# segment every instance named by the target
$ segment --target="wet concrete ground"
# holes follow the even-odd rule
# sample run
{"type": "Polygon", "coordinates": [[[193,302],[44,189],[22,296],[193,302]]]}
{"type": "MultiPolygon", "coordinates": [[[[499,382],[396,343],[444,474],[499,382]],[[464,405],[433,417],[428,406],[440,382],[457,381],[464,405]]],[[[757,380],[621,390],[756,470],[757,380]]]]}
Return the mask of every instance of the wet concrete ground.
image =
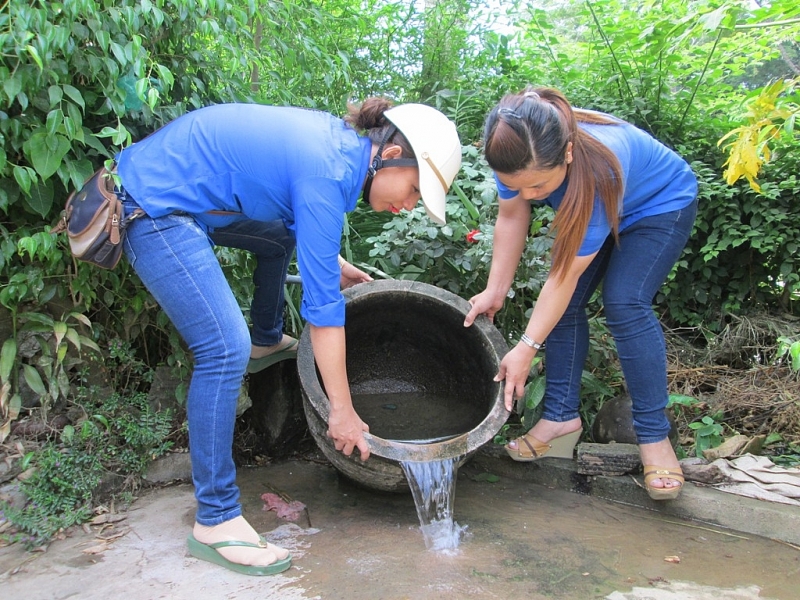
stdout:
{"type": "Polygon", "coordinates": [[[285,461],[265,467],[239,469],[239,479],[246,516],[257,529],[293,550],[294,566],[284,574],[265,578],[246,577],[186,556],[185,539],[193,522],[194,504],[191,486],[183,484],[145,492],[117,528],[124,535],[107,543],[107,549],[97,554],[83,552],[98,545],[95,534],[78,530],[51,545],[46,553],[30,555],[17,546],[0,549],[0,586],[3,598],[47,599],[124,597],[131,600],[224,598],[228,599],[421,600],[475,598],[654,600],[756,599],[795,600],[800,597],[800,551],[787,544],[674,519],[640,509],[504,477],[494,482],[470,462],[459,470],[455,502],[455,520],[468,531],[454,555],[426,551],[411,495],[381,494],[355,487],[325,462],[285,461]],[[275,491],[307,505],[307,514],[294,525],[263,509],[262,494],[275,491]]]}

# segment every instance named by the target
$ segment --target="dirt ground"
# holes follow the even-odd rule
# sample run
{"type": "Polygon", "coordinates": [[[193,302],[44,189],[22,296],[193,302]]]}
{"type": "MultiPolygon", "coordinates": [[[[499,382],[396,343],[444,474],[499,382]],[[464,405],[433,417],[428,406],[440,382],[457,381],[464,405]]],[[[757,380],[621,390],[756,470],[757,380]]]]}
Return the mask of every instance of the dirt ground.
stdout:
{"type": "Polygon", "coordinates": [[[73,531],[41,553],[29,554],[18,545],[0,549],[0,583],[4,598],[49,599],[125,597],[132,600],[222,598],[229,599],[420,600],[477,598],[652,600],[796,600],[800,595],[800,553],[796,548],[770,540],[666,518],[644,510],[503,477],[493,482],[469,463],[460,469],[456,486],[455,521],[467,531],[455,552],[441,553],[426,551],[411,494],[383,494],[356,487],[323,461],[291,460],[238,471],[245,514],[258,530],[291,549],[294,559],[292,569],[273,577],[257,578],[236,574],[186,555],[185,539],[193,522],[194,504],[191,485],[173,485],[144,492],[121,522],[73,531]],[[306,505],[307,510],[295,524],[279,519],[273,511],[265,511],[261,494],[275,492],[306,505]]]}

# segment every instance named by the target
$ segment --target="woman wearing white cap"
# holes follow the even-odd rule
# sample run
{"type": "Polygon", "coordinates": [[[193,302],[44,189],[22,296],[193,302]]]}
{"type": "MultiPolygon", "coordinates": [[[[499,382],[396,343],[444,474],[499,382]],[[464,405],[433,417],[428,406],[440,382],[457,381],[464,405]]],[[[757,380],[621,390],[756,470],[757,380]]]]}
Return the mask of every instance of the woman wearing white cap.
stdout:
{"type": "Polygon", "coordinates": [[[411,209],[422,199],[428,214],[436,223],[445,223],[445,195],[461,165],[461,148],[454,124],[428,105],[408,104],[395,107],[385,98],[370,98],[341,119],[320,111],[249,104],[216,105],[189,112],[119,154],[117,166],[126,213],[141,207],[146,215],[130,222],[125,243],[127,259],[184,338],[195,358],[187,402],[191,460],[198,508],[189,546],[192,555],[244,573],[263,576],[288,569],[292,561],[287,551],[263,541],[242,516],[232,451],[236,404],[243,374],[264,368],[281,353],[296,351],[296,341],[282,333],[283,289],[288,266],[294,247],[303,287],[301,315],[310,325],[313,351],[330,402],[329,433],[337,449],[349,456],[357,447],[363,460],[370,455],[363,433],[369,429],[353,409],[345,365],[344,300],[339,287],[370,280],[369,276],[340,258],[340,245],[345,213],[353,210],[360,195],[377,211],[411,209]],[[213,244],[247,249],[257,256],[254,297],[251,309],[252,332],[248,327],[214,254],[213,244]]]}

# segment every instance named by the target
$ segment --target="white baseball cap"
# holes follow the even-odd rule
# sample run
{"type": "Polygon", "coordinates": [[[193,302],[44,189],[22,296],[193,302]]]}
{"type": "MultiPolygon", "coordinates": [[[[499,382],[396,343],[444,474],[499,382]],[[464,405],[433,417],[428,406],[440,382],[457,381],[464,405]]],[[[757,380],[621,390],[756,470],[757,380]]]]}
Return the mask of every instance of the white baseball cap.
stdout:
{"type": "Polygon", "coordinates": [[[400,105],[387,110],[384,114],[406,138],[414,151],[419,169],[420,189],[423,204],[429,217],[438,224],[444,225],[446,218],[446,195],[461,166],[461,145],[454,123],[435,108],[421,104],[410,103],[400,105]]]}

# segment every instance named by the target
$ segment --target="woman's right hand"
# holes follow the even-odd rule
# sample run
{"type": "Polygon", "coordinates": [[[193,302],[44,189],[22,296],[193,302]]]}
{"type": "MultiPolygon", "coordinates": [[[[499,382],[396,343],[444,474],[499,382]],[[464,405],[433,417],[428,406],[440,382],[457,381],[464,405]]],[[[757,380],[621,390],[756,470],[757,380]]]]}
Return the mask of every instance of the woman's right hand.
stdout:
{"type": "Polygon", "coordinates": [[[350,456],[355,448],[359,449],[361,460],[366,461],[370,454],[369,447],[363,434],[369,431],[369,426],[362,421],[352,406],[344,406],[335,408],[331,406],[328,422],[328,428],[327,435],[332,439],[335,449],[342,452],[345,456],[350,456]]]}
{"type": "Polygon", "coordinates": [[[495,294],[490,293],[488,289],[472,297],[469,301],[471,307],[464,320],[464,327],[470,327],[478,316],[482,314],[486,315],[491,322],[493,322],[494,315],[503,307],[503,298],[501,297],[498,303],[495,294]]]}
{"type": "Polygon", "coordinates": [[[495,383],[504,381],[504,405],[509,412],[513,409],[515,399],[523,398],[525,394],[525,387],[536,351],[523,344],[519,343],[506,354],[501,361],[498,372],[494,378],[495,383]]]}

